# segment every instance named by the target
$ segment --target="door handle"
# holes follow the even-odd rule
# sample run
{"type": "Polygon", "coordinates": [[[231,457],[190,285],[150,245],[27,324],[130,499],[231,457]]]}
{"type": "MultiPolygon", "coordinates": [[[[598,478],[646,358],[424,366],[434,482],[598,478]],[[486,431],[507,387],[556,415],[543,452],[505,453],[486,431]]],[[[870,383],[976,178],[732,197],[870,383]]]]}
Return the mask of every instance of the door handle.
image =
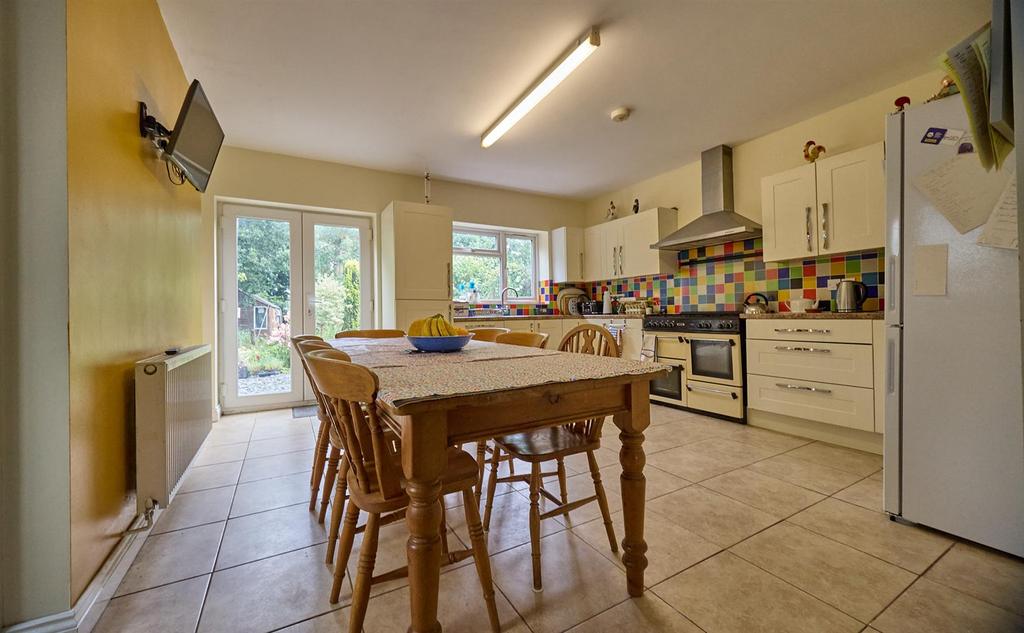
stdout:
{"type": "Polygon", "coordinates": [[[812,206],[807,206],[805,210],[806,212],[806,219],[805,223],[806,229],[806,240],[808,252],[813,252],[812,241],[812,206]]]}
{"type": "Polygon", "coordinates": [[[612,271],[613,276],[618,274],[617,268],[616,257],[616,250],[614,246],[612,248],[612,255],[613,273],[612,271]]]}
{"type": "Polygon", "coordinates": [[[623,251],[623,246],[619,244],[618,249],[619,275],[624,274],[623,251]]]}
{"type": "Polygon", "coordinates": [[[894,365],[895,357],[895,347],[894,343],[890,341],[887,346],[886,378],[887,386],[887,393],[891,394],[895,393],[894,365]]]}
{"type": "Polygon", "coordinates": [[[829,235],[828,218],[829,204],[826,202],[822,202],[822,232],[823,248],[829,248],[829,235]]]}
{"type": "Polygon", "coordinates": [[[734,400],[738,398],[735,392],[731,391],[711,388],[694,386],[687,384],[686,389],[691,392],[694,391],[730,396],[734,400]]]}
{"type": "Polygon", "coordinates": [[[448,298],[450,301],[453,297],[452,280],[452,264],[450,261],[446,264],[447,270],[447,278],[448,298]]]}

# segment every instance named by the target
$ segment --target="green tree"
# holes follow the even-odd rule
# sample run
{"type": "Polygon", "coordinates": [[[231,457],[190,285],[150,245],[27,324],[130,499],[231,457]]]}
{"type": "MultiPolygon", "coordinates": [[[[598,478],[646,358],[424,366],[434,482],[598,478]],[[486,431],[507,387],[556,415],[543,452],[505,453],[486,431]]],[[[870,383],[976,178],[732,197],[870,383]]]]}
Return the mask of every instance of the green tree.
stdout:
{"type": "Polygon", "coordinates": [[[258,218],[238,218],[237,223],[237,272],[239,289],[250,295],[263,298],[281,307],[287,319],[289,308],[290,272],[290,226],[288,222],[258,218]]]}
{"type": "Polygon", "coordinates": [[[360,325],[360,302],[361,298],[360,287],[360,275],[359,262],[351,259],[344,263],[342,274],[341,284],[344,290],[344,299],[342,309],[342,321],[346,329],[357,329],[360,325]]]}

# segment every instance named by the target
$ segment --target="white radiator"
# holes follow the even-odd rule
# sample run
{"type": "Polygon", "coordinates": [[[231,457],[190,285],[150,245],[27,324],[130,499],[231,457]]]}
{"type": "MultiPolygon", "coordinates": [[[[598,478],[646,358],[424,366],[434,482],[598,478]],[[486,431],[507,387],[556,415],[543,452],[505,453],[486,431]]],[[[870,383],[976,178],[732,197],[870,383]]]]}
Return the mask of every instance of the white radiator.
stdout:
{"type": "Polygon", "coordinates": [[[137,501],[140,514],[145,514],[153,499],[164,509],[168,506],[181,479],[211,429],[212,421],[212,382],[211,347],[205,344],[182,349],[176,354],[161,354],[137,362],[135,366],[136,452],[137,501]]]}

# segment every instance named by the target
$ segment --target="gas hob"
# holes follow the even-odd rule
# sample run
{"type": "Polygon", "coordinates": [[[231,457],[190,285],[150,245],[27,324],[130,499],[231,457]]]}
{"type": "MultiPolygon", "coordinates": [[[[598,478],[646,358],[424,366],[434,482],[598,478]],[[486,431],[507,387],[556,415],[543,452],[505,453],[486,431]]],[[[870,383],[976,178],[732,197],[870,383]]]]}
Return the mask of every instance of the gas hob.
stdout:
{"type": "Polygon", "coordinates": [[[651,332],[682,332],[697,333],[701,332],[740,333],[743,325],[738,312],[689,312],[685,313],[646,315],[643,320],[643,330],[651,332]]]}

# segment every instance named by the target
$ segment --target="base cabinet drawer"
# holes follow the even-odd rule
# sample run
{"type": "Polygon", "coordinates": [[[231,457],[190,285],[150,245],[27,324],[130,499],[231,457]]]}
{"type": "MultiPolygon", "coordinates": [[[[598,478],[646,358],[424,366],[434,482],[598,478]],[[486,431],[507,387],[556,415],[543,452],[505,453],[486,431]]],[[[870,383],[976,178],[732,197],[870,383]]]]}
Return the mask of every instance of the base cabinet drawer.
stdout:
{"type": "Polygon", "coordinates": [[[747,340],[747,369],[749,373],[869,388],[873,387],[873,347],[868,345],[783,341],[747,340]]]}
{"type": "Polygon", "coordinates": [[[872,321],[857,319],[790,319],[747,319],[746,326],[748,339],[811,341],[868,344],[872,343],[872,321]]]}
{"type": "Polygon", "coordinates": [[[750,408],[867,431],[874,431],[874,408],[873,389],[753,374],[747,374],[747,391],[750,408]]]}
{"type": "Polygon", "coordinates": [[[686,392],[686,406],[697,408],[701,410],[736,418],[743,417],[744,407],[743,388],[713,383],[704,383],[687,380],[684,387],[686,392]]]}

